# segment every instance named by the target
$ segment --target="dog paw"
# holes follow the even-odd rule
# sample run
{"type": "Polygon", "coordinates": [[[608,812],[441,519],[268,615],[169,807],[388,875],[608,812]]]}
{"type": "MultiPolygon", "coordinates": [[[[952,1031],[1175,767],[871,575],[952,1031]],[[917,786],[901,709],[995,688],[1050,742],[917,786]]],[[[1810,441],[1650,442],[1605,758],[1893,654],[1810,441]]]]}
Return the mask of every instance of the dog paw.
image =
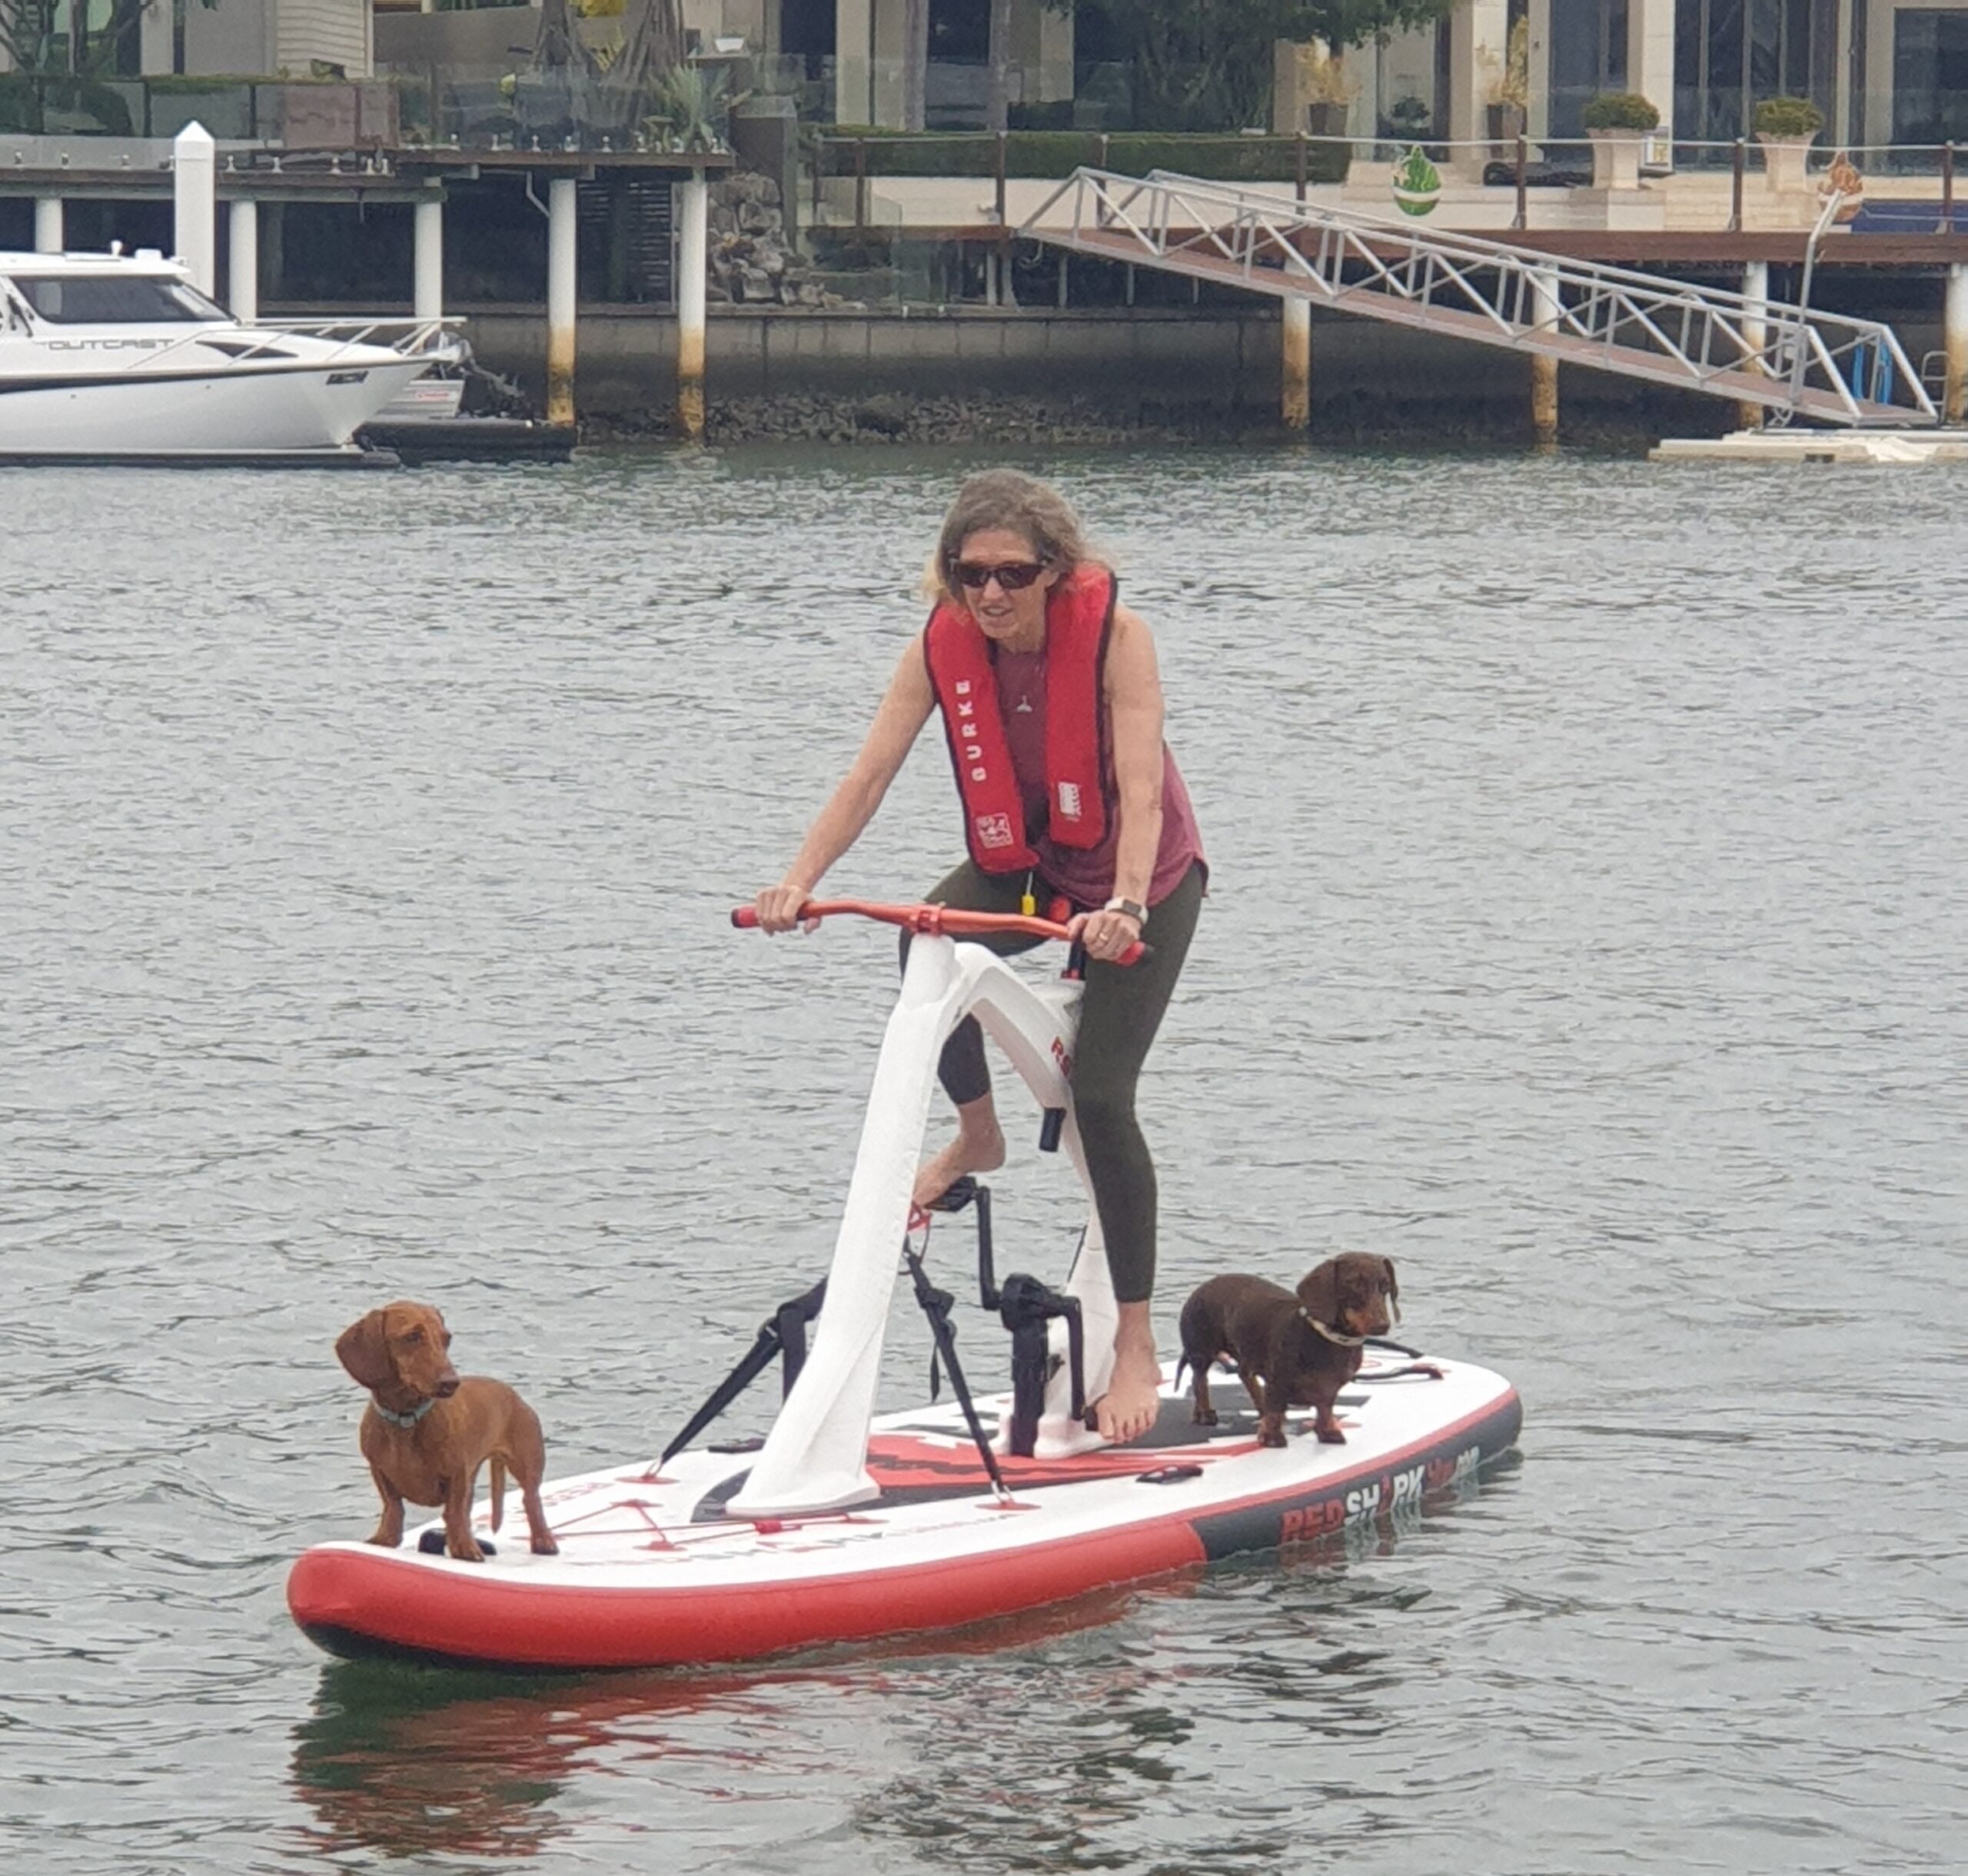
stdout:
{"type": "Polygon", "coordinates": [[[1192,1412],[1191,1424],[1208,1426],[1214,1426],[1219,1424],[1218,1415],[1212,1409],[1202,1409],[1192,1412]]]}
{"type": "Polygon", "coordinates": [[[1321,1429],[1318,1430],[1317,1436],[1321,1443],[1334,1444],[1346,1444],[1345,1434],[1337,1426],[1331,1429],[1321,1429]]]}
{"type": "Polygon", "coordinates": [[[560,1546],[550,1535],[534,1538],[531,1542],[530,1547],[533,1554],[547,1555],[558,1555],[560,1546]]]}

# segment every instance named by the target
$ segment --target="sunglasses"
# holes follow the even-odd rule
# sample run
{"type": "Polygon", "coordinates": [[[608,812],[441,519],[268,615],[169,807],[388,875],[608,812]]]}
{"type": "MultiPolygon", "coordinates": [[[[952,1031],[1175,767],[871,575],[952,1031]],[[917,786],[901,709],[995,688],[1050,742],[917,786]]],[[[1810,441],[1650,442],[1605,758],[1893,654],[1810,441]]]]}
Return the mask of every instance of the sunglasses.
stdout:
{"type": "Polygon", "coordinates": [[[994,579],[1005,592],[1020,591],[1031,586],[1046,568],[1045,561],[1018,561],[989,564],[961,561],[955,564],[952,570],[959,583],[966,589],[982,590],[994,579]]]}

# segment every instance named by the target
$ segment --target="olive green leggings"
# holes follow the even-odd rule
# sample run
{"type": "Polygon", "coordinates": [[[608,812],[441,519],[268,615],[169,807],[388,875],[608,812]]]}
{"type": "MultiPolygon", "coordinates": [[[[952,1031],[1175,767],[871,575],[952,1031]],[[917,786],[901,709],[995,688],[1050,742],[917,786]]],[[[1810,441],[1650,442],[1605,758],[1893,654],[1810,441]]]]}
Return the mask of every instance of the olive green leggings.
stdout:
{"type": "MultiPolygon", "coordinates": [[[[1118,1302],[1145,1302],[1152,1293],[1156,1261],[1157,1184],[1154,1166],[1135,1114],[1135,1086],[1187,956],[1203,898],[1204,872],[1198,863],[1152,910],[1144,934],[1148,954],[1131,967],[1089,960],[1072,1070],[1074,1107],[1118,1302]]],[[[966,860],[925,896],[929,902],[966,910],[1016,913],[1027,884],[1026,874],[991,875],[966,860]]],[[[953,1101],[963,1106],[991,1092],[980,1025],[968,1016],[950,1036],[940,1058],[939,1079],[953,1101]]],[[[1026,951],[1042,940],[1015,935],[978,940],[1002,956],[1026,951]]]]}

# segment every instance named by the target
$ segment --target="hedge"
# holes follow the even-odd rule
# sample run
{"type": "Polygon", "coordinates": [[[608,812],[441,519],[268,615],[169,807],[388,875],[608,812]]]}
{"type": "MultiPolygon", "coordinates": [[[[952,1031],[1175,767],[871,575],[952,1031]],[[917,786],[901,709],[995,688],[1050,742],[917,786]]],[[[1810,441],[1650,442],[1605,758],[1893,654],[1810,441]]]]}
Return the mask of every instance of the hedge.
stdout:
{"type": "MultiPolygon", "coordinates": [[[[1007,177],[1026,179],[1062,179],[1079,167],[1099,167],[1135,176],[1156,168],[1212,180],[1283,181],[1296,178],[1299,145],[1295,138],[1127,132],[1011,131],[1006,136],[1005,164],[1007,177]]],[[[851,176],[858,168],[857,144],[865,139],[867,173],[876,177],[991,178],[996,174],[996,139],[989,134],[902,132],[839,125],[821,130],[825,174],[851,176]]],[[[1345,179],[1351,151],[1345,144],[1312,141],[1305,147],[1308,181],[1335,183],[1345,179]]]]}

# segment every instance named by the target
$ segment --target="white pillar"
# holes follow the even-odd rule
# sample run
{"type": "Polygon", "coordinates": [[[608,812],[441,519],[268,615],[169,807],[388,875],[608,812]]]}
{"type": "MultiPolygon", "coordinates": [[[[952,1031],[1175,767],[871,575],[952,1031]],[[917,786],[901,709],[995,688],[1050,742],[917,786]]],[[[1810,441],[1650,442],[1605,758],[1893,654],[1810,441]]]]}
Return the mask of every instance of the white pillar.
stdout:
{"type": "Polygon", "coordinates": [[[872,17],[870,124],[884,129],[906,128],[904,68],[907,55],[904,0],[871,0],[872,17]]]}
{"type": "Polygon", "coordinates": [[[705,427],[705,358],[706,307],[707,185],[703,171],[693,171],[689,181],[676,185],[679,229],[678,274],[676,288],[678,315],[677,405],[679,434],[690,441],[701,441],[705,427]]]}
{"type": "Polygon", "coordinates": [[[443,314],[444,205],[441,194],[416,201],[414,214],[414,312],[419,321],[440,319],[443,314]]]}
{"type": "Polygon", "coordinates": [[[255,199],[239,197],[229,204],[229,242],[228,286],[231,312],[241,324],[253,324],[258,317],[258,204],[255,199]]]}
{"type": "Polygon", "coordinates": [[[556,178],[549,183],[547,413],[550,423],[569,425],[575,421],[574,388],[577,282],[577,184],[574,179],[556,178]]]}
{"type": "Polygon", "coordinates": [[[1943,407],[1944,420],[1950,424],[1961,424],[1968,401],[1968,264],[1957,261],[1950,264],[1946,285],[1945,321],[1946,375],[1943,407]]]}
{"type": "Polygon", "coordinates": [[[1860,120],[1853,141],[1864,145],[1885,145],[1891,137],[1897,61],[1887,50],[1894,43],[1897,10],[1892,0],[1863,0],[1867,12],[1864,95],[1859,101],[1860,120]]]}
{"type": "Polygon", "coordinates": [[[1070,8],[1042,5],[1036,8],[1037,42],[1038,101],[1068,101],[1073,96],[1075,20],[1070,8]]]}
{"type": "Polygon", "coordinates": [[[35,252],[61,253],[65,246],[64,201],[59,198],[38,198],[35,201],[34,241],[35,252]]]}
{"type": "Polygon", "coordinates": [[[1676,5],[1674,0],[1629,0],[1627,15],[1627,90],[1644,95],[1660,111],[1660,121],[1656,136],[1661,150],[1670,149],[1674,96],[1676,5]]]}
{"type": "MultiPolygon", "coordinates": [[[[1486,139],[1490,91],[1504,76],[1508,57],[1508,0],[1466,0],[1450,17],[1448,133],[1452,145],[1469,145],[1486,139]]],[[[1478,178],[1490,153],[1486,144],[1484,148],[1456,148],[1451,152],[1451,162],[1478,178]]]]}
{"type": "Polygon", "coordinates": [[[1281,417],[1285,427],[1302,431],[1308,427],[1310,414],[1311,353],[1311,301],[1303,294],[1287,295],[1282,302],[1281,358],[1282,395],[1281,417]]]}
{"type": "Polygon", "coordinates": [[[215,185],[215,143],[210,134],[194,121],[180,131],[174,141],[175,243],[177,257],[189,268],[193,284],[208,296],[216,291],[215,185]]]}
{"type": "Polygon", "coordinates": [[[138,70],[145,75],[168,74],[174,70],[175,8],[168,5],[147,5],[140,8],[138,33],[138,70]]]}
{"type": "Polygon", "coordinates": [[[1534,141],[1548,135],[1550,125],[1549,87],[1551,19],[1554,0],[1528,0],[1528,100],[1526,115],[1528,136],[1534,141]]]}
{"type": "Polygon", "coordinates": [[[836,120],[843,124],[873,124],[874,119],[873,54],[874,23],[874,0],[836,0],[836,120]]]}
{"type": "MultiPolygon", "coordinates": [[[[1744,264],[1742,291],[1747,305],[1744,321],[1744,339],[1747,368],[1760,374],[1770,374],[1767,354],[1768,340],[1767,313],[1769,290],[1769,267],[1766,261],[1752,261],[1744,264]]],[[[1744,400],[1739,405],[1739,419],[1744,429],[1760,428],[1765,421],[1765,406],[1744,400]]]]}

